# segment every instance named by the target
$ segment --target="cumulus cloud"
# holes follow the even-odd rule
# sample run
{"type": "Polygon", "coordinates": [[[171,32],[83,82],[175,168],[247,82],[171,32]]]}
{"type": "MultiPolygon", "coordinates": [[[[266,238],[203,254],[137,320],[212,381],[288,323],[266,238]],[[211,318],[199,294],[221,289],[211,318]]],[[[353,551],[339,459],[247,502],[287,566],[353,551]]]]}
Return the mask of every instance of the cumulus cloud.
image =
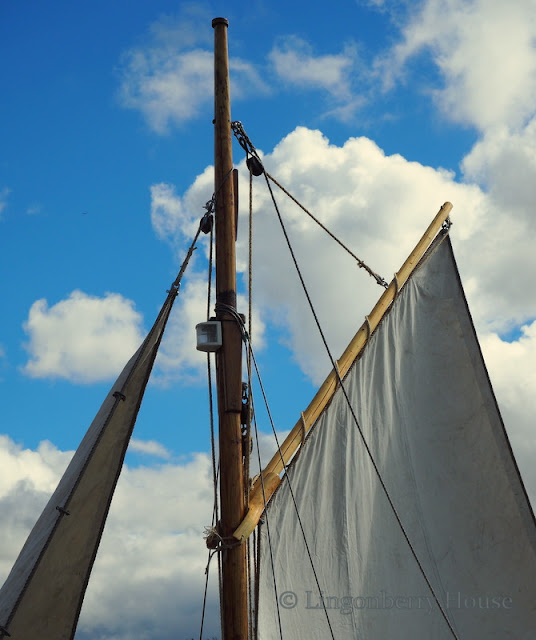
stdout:
{"type": "MultiPolygon", "coordinates": [[[[399,155],[387,156],[372,140],[363,137],[350,139],[342,146],[333,145],[318,131],[298,127],[263,158],[266,168],[355,253],[388,280],[403,261],[435,213],[445,200],[453,200],[465,212],[463,230],[467,236],[476,225],[480,214],[483,195],[478,188],[457,184],[451,173],[407,161],[399,155]]],[[[381,289],[365,272],[358,269],[356,262],[275,187],[273,188],[314,304],[333,350],[333,356],[338,357],[381,293],[381,289]]],[[[260,183],[256,186],[254,224],[256,237],[263,240],[256,242],[254,272],[256,299],[267,321],[284,329],[286,342],[303,370],[316,384],[321,381],[330,367],[293,266],[286,250],[269,195],[260,183]]],[[[244,256],[247,249],[244,233],[239,232],[238,256],[244,256]]]]}
{"type": "Polygon", "coordinates": [[[411,59],[424,52],[432,59],[439,71],[444,83],[443,88],[429,87],[435,96],[437,105],[446,116],[456,121],[471,125],[482,131],[498,125],[522,126],[533,112],[536,95],[536,12],[532,0],[515,0],[506,4],[501,0],[425,0],[410,17],[402,32],[402,40],[389,54],[381,65],[386,83],[391,84],[403,73],[411,59]]]}
{"type": "MultiPolygon", "coordinates": [[[[206,29],[200,29],[201,17],[204,25],[208,23],[204,15],[182,16],[178,18],[164,18],[151,25],[149,41],[125,52],[121,58],[119,100],[124,107],[141,111],[151,129],[160,134],[166,134],[172,124],[179,125],[198,116],[200,112],[213,102],[213,53],[209,47],[205,48],[206,29]]],[[[266,87],[257,71],[249,62],[232,57],[229,64],[234,99],[239,99],[253,91],[265,91],[266,87]]]]}
{"type": "MultiPolygon", "coordinates": [[[[206,259],[209,253],[209,236],[200,235],[198,247],[188,267],[188,273],[171,315],[156,363],[156,372],[152,378],[161,384],[166,384],[175,379],[180,379],[184,382],[194,382],[203,379],[206,374],[206,354],[196,350],[194,326],[207,319],[207,265],[200,260],[197,252],[203,253],[206,259]]],[[[203,205],[211,199],[213,191],[213,167],[207,167],[182,196],[177,194],[174,186],[162,183],[151,186],[151,217],[153,228],[158,235],[176,248],[180,248],[179,255],[184,258],[184,252],[198,228],[200,218],[205,212],[203,205]]],[[[254,304],[252,315],[253,331],[256,349],[261,350],[264,346],[265,325],[258,305],[254,304]]],[[[247,253],[240,243],[237,257],[239,273],[245,274],[247,267],[247,253]]],[[[244,313],[248,306],[244,296],[239,294],[238,301],[239,310],[244,313]]],[[[242,239],[247,237],[243,218],[239,235],[242,239]]],[[[214,294],[213,292],[209,315],[214,313],[214,294]]],[[[242,211],[242,218],[247,215],[242,211]]]]}
{"type": "Polygon", "coordinates": [[[481,336],[481,345],[494,388],[524,482],[532,502],[536,505],[536,469],[534,465],[536,454],[536,441],[534,437],[536,408],[536,375],[533,364],[536,358],[536,321],[522,326],[520,338],[510,342],[502,339],[497,334],[489,333],[481,336]]]}
{"type": "Polygon", "coordinates": [[[520,217],[532,225],[535,219],[533,214],[534,198],[534,184],[536,184],[536,116],[526,126],[516,131],[511,131],[505,126],[495,128],[484,135],[475,145],[469,154],[464,158],[462,166],[466,178],[484,186],[493,198],[499,207],[510,211],[515,210],[516,217],[520,217]]]}
{"type": "Polygon", "coordinates": [[[190,383],[199,382],[206,378],[206,354],[196,350],[195,326],[199,323],[205,321],[207,316],[207,281],[201,275],[190,270],[170,317],[155,365],[156,369],[153,379],[159,384],[165,385],[174,380],[179,379],[183,382],[190,383]]]}
{"type": "MultiPolygon", "coordinates": [[[[209,456],[198,454],[182,464],[168,464],[155,468],[124,469],[113,501],[110,516],[87,595],[80,622],[81,637],[95,637],[95,629],[106,629],[118,638],[128,638],[133,636],[163,638],[171,637],[180,629],[185,638],[195,636],[199,626],[207,552],[203,538],[204,529],[210,522],[213,501],[211,464],[209,456]]],[[[217,618],[216,586],[217,582],[217,568],[215,560],[212,568],[212,584],[209,592],[208,633],[217,631],[209,624],[217,618]]]]}
{"type": "MultiPolygon", "coordinates": [[[[536,296],[530,280],[536,269],[536,256],[532,250],[533,220],[523,190],[512,196],[524,213],[502,206],[499,187],[500,180],[457,183],[454,173],[408,161],[400,155],[387,155],[370,138],[350,138],[342,146],[333,145],[321,132],[300,127],[288,135],[271,151],[262,155],[265,167],[329,228],[374,269],[390,281],[444,200],[454,202],[452,238],[476,328],[491,344],[502,345],[502,356],[514,353],[518,342],[506,343],[498,337],[523,323],[529,326],[536,316],[536,296]]],[[[288,253],[267,191],[261,180],[254,183],[254,304],[262,320],[285,343],[305,375],[318,385],[331,368],[288,253]]],[[[382,292],[373,280],[295,205],[274,186],[275,195],[314,304],[334,356],[338,357],[382,292]]],[[[532,168],[533,156],[532,145],[526,144],[531,128],[520,139],[484,140],[465,161],[464,169],[467,179],[481,171],[488,175],[502,170],[500,164],[494,169],[494,148],[498,159],[510,152],[513,174],[532,168]]],[[[248,215],[246,199],[242,197],[237,252],[239,273],[245,274],[247,266],[247,235],[248,215]]],[[[505,404],[508,422],[522,459],[529,460],[522,442],[530,435],[525,422],[511,411],[515,403],[505,404]]],[[[211,189],[206,170],[181,198],[181,202],[204,202],[211,189]]],[[[512,377],[498,377],[501,397],[517,386],[512,377]]],[[[522,354],[527,368],[532,361],[528,333],[522,354]]],[[[239,165],[242,194],[247,192],[247,172],[243,163],[239,165]]],[[[201,313],[203,296],[200,291],[196,315],[201,313]]],[[[527,387],[534,396],[535,384],[527,387]]]]}
{"type": "MultiPolygon", "coordinates": [[[[403,78],[414,81],[411,62],[433,62],[439,73],[438,79],[427,74],[430,83],[427,89],[436,99],[435,103],[444,116],[475,128],[480,137],[461,163],[464,182],[479,191],[478,215],[472,213],[469,228],[463,202],[463,226],[456,228],[455,235],[461,233],[464,240],[471,238],[471,245],[462,244],[458,253],[463,272],[467,274],[465,284],[475,317],[500,333],[533,319],[536,315],[535,302],[533,298],[531,278],[536,266],[530,246],[535,228],[531,188],[536,181],[536,45],[536,11],[532,0],[516,0],[507,5],[499,0],[425,0],[407,14],[401,30],[401,40],[376,65],[383,70],[385,83],[391,86],[403,78]],[[485,232],[473,234],[473,229],[478,223],[485,232]]],[[[455,219],[460,213],[460,202],[455,201],[455,219]]]]}
{"type": "MultiPolygon", "coordinates": [[[[531,367],[536,346],[536,324],[528,318],[535,309],[535,295],[529,291],[514,310],[487,275],[491,264],[508,279],[516,277],[517,253],[526,261],[529,275],[536,267],[528,238],[513,258],[511,246],[503,247],[508,228],[513,226],[510,214],[497,205],[496,196],[476,185],[456,183],[453,173],[411,162],[398,155],[386,155],[370,138],[353,138],[337,147],[319,132],[299,127],[263,156],[265,166],[354,251],[388,280],[410,251],[441,204],[447,199],[455,202],[453,240],[491,374],[515,452],[531,496],[536,496],[536,478],[531,468],[535,448],[530,417],[536,383],[531,367]],[[523,317],[526,325],[520,338],[508,343],[495,333],[509,326],[523,317]],[[485,224],[492,217],[495,233],[490,233],[485,224]]],[[[106,628],[109,637],[125,640],[136,633],[138,637],[168,638],[177,627],[183,629],[185,637],[195,636],[206,558],[200,536],[212,506],[211,466],[208,456],[198,455],[180,464],[167,463],[154,468],[124,469],[80,621],[80,638],[93,638],[106,628]]],[[[382,290],[313,223],[275,188],[276,197],[316,308],[334,353],[338,356],[382,290]]],[[[304,373],[319,382],[330,369],[288,256],[281,251],[281,233],[267,193],[257,180],[254,200],[255,258],[254,287],[256,306],[264,321],[279,330],[304,373]]],[[[2,496],[8,523],[6,551],[0,551],[0,567],[6,571],[32,522],[29,514],[45,502],[45,493],[37,487],[52,487],[57,476],[53,469],[64,467],[68,456],[48,445],[37,452],[25,452],[6,439],[2,464],[8,471],[2,496]],[[21,494],[27,502],[23,511],[14,509],[21,494]]],[[[194,349],[192,327],[206,316],[206,292],[198,264],[181,291],[157,367],[162,379],[177,377],[178,368],[194,373],[205,367],[205,356],[194,349]]],[[[183,195],[177,195],[170,185],[156,193],[163,221],[154,228],[169,238],[183,237],[197,218],[193,204],[207,201],[212,189],[207,169],[183,195]]],[[[242,274],[247,267],[247,211],[241,211],[237,263],[242,274]]],[[[133,449],[166,457],[159,443],[134,441],[133,449]]],[[[260,442],[264,463],[273,451],[271,439],[261,434],[260,442]]],[[[216,594],[211,589],[209,620],[217,620],[216,594]]],[[[56,315],[45,304],[43,316],[56,315]]],[[[242,181],[247,174],[241,164],[242,181]]]]}
{"type": "MultiPolygon", "coordinates": [[[[206,353],[196,350],[196,343],[195,326],[207,319],[207,283],[205,275],[191,270],[173,310],[158,354],[152,379],[158,384],[165,386],[176,380],[189,384],[194,384],[206,380],[207,360],[206,353]]],[[[253,314],[253,334],[255,338],[255,349],[260,351],[264,346],[265,325],[260,317],[257,308],[253,314]]],[[[238,295],[238,309],[242,311],[247,309],[247,303],[244,295],[238,295]]],[[[214,309],[214,297],[212,297],[211,316],[214,309]]]]}
{"type": "Polygon", "coordinates": [[[0,462],[3,472],[0,477],[0,512],[2,516],[2,544],[0,548],[0,583],[6,577],[25,539],[47,501],[72,456],[72,452],[62,452],[49,442],[43,441],[35,451],[23,448],[4,435],[0,435],[0,462]]]}
{"type": "MultiPolygon", "coordinates": [[[[192,238],[197,230],[203,211],[200,202],[195,203],[185,203],[183,199],[176,194],[174,185],[159,183],[150,187],[151,197],[151,220],[152,226],[158,236],[162,239],[174,241],[181,235],[187,238],[192,238]]],[[[210,182],[203,180],[208,202],[209,198],[210,184],[213,179],[210,174],[210,182]]],[[[205,174],[208,178],[210,172],[207,170],[205,174]]]]}
{"type": "Polygon", "coordinates": [[[42,377],[62,378],[81,383],[87,383],[114,378],[142,342],[141,316],[134,308],[134,303],[118,294],[109,293],[102,298],[88,295],[80,291],[74,291],[65,299],[49,307],[45,299],[34,301],[24,328],[30,339],[25,346],[31,357],[23,370],[30,377],[42,377]]]}
{"type": "MultiPolygon", "coordinates": [[[[515,195],[525,211],[523,216],[503,207],[497,193],[473,182],[459,183],[452,172],[408,161],[398,154],[387,156],[369,137],[351,138],[341,146],[334,145],[318,131],[299,127],[263,157],[266,168],[361,258],[388,280],[406,257],[437,209],[448,199],[455,204],[453,236],[458,241],[457,254],[477,325],[503,332],[536,316],[535,296],[520,295],[522,289],[531,290],[530,279],[536,268],[534,254],[529,247],[534,223],[522,189],[515,195]],[[514,243],[520,251],[511,252],[514,243]]],[[[330,365],[306,306],[305,299],[284,245],[268,192],[260,181],[255,183],[254,217],[254,303],[257,317],[281,330],[283,338],[304,372],[316,383],[321,381],[330,365]]],[[[337,357],[381,291],[330,238],[274,187],[285,220],[313,300],[337,357]]],[[[211,169],[207,168],[181,197],[167,184],[165,188],[166,197],[158,200],[164,222],[158,226],[172,237],[191,235],[198,222],[198,214],[191,213],[211,196],[211,169]]],[[[238,271],[245,276],[247,267],[247,201],[242,197],[237,248],[238,271]]],[[[492,170],[492,155],[486,150],[479,158],[478,145],[463,165],[468,178],[481,168],[489,175],[492,170]]],[[[205,295],[200,281],[189,290],[196,301],[186,313],[191,322],[201,317],[205,295]]],[[[512,153],[521,154],[516,166],[530,170],[533,156],[531,145],[519,146],[512,141],[512,153]]],[[[240,166],[241,193],[247,193],[247,171],[243,162],[240,166]]],[[[180,348],[168,361],[170,367],[186,360],[180,348]]],[[[506,153],[507,146],[496,143],[499,154],[506,153]]],[[[184,347],[190,344],[190,336],[184,338],[184,347]]]]}
{"type": "MultiPolygon", "coordinates": [[[[204,527],[210,524],[213,498],[210,459],[207,455],[197,454],[179,464],[165,464],[155,468],[140,467],[123,469],[112,504],[110,514],[84,602],[77,637],[86,638],[106,637],[127,640],[132,637],[165,639],[176,635],[179,628],[186,638],[198,634],[204,585],[204,571],[207,561],[207,552],[203,539],[204,527]]],[[[6,577],[26,537],[56,485],[73,452],[60,452],[50,443],[41,443],[36,451],[24,449],[5,436],[0,436],[0,462],[5,471],[0,478],[0,504],[2,515],[2,545],[0,549],[0,583],[6,577]]],[[[212,567],[212,582],[209,590],[207,635],[216,635],[218,630],[213,623],[218,619],[216,559],[212,567]]]]}
{"type": "Polygon", "coordinates": [[[163,459],[168,459],[171,457],[171,453],[161,444],[153,440],[140,440],[136,438],[132,438],[129,444],[129,450],[134,452],[156,457],[163,459]]]}
{"type": "Polygon", "coordinates": [[[277,75],[288,84],[308,89],[322,89],[338,100],[351,98],[351,75],[356,63],[357,55],[355,47],[351,46],[344,47],[343,53],[315,56],[311,46],[304,40],[295,36],[291,36],[280,40],[273,48],[269,55],[269,59],[272,64],[277,75]]]}
{"type": "Polygon", "coordinates": [[[123,62],[123,73],[120,97],[123,106],[141,111],[152,129],[159,133],[166,133],[170,122],[180,124],[196,116],[200,108],[210,102],[213,80],[212,57],[209,51],[197,50],[171,54],[166,51],[157,50],[150,52],[139,50],[133,50],[124,55],[123,62]]]}
{"type": "Polygon", "coordinates": [[[163,239],[173,235],[179,230],[181,220],[184,216],[181,200],[176,194],[174,186],[163,183],[159,183],[151,186],[151,221],[153,228],[158,236],[163,239]]]}

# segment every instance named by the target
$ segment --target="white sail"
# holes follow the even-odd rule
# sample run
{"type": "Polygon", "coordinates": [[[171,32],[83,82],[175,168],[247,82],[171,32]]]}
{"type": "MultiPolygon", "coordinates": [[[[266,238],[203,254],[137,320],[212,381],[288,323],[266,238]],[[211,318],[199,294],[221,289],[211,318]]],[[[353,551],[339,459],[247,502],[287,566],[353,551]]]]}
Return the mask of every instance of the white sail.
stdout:
{"type": "Polygon", "coordinates": [[[0,637],[9,636],[14,640],[70,640],[74,635],[82,602],[117,481],[142,398],[176,292],[174,288],[169,295],[149,335],[117,379],[92,423],[53,495],[30,534],[13,568],[0,592],[0,637]]]}
{"type": "MultiPolygon", "coordinates": [[[[343,382],[351,404],[416,555],[458,639],[530,640],[536,628],[536,526],[490,385],[447,237],[437,244],[414,273],[343,382]]],[[[323,602],[336,640],[363,638],[410,640],[417,638],[449,639],[454,637],[428,586],[386,498],[340,387],[291,467],[289,476],[318,580],[313,575],[288,483],[284,481],[270,504],[262,527],[258,616],[259,640],[280,638],[279,620],[284,638],[331,638],[323,602]],[[279,608],[274,598],[274,574],[279,608]],[[270,554],[267,524],[269,528],[272,548],[270,554]]]]}

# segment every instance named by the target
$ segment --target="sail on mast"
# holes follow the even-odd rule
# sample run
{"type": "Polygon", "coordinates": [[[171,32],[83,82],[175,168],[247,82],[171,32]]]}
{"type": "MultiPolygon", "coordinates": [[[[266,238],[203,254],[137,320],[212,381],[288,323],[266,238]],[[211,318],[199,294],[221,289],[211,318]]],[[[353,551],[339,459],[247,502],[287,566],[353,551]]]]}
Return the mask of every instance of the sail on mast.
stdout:
{"type": "Polygon", "coordinates": [[[178,288],[180,278],[191,251],[149,334],[134,356],[129,361],[111,389],[72,459],[57,488],[31,532],[0,592],[0,638],[11,636],[14,640],[44,640],[73,639],[84,595],[100,541],[110,505],[143,395],[178,288]]]}
{"type": "Polygon", "coordinates": [[[279,618],[284,637],[329,637],[326,611],[336,638],[455,638],[434,599],[438,598],[458,638],[531,638],[536,627],[536,526],[488,378],[456,268],[449,237],[436,244],[416,270],[343,382],[352,410],[339,388],[317,423],[270,504],[265,517],[271,527],[262,526],[259,598],[259,640],[279,639],[279,618]],[[433,589],[432,594],[399,526],[364,447],[352,409],[417,556],[433,589]],[[302,522],[319,583],[314,577],[300,530],[302,522]],[[299,521],[290,489],[296,500],[299,521]],[[278,602],[274,598],[274,577],[278,602]]]}

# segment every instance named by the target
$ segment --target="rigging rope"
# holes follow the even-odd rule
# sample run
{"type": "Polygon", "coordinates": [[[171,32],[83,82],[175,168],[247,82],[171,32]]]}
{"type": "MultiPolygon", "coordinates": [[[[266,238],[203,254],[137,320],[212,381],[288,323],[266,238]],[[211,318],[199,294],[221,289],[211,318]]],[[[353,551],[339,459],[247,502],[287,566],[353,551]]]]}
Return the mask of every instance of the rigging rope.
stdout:
{"type": "MultiPolygon", "coordinates": [[[[284,461],[271,412],[269,406],[265,390],[257,363],[250,344],[249,348],[251,351],[254,365],[257,377],[271,426],[278,451],[281,457],[290,493],[295,510],[303,540],[311,567],[314,579],[319,592],[322,593],[320,584],[309,545],[307,539],[297,503],[287,471],[288,468],[284,461]]],[[[334,635],[329,616],[323,600],[321,600],[332,640],[334,640],[334,635]]],[[[263,500],[266,517],[268,513],[266,509],[267,504],[261,470],[261,480],[263,492],[263,500]]]]}
{"type": "MultiPolygon", "coordinates": [[[[379,469],[358,420],[342,380],[335,360],[331,352],[300,269],[291,243],[266,173],[265,178],[291,257],[293,261],[305,295],[318,330],[348,407],[359,433],[368,456],[380,484],[401,531],[406,541],[420,571],[453,637],[457,640],[459,639],[450,621],[444,608],[435,592],[411,542],[379,469]]],[[[279,450],[281,458],[283,453],[279,450]]]]}
{"type": "MultiPolygon", "coordinates": [[[[217,302],[217,308],[227,312],[234,318],[241,330],[242,338],[248,352],[248,367],[252,361],[254,368],[276,443],[277,449],[282,457],[274,422],[258,365],[252,347],[250,337],[245,327],[243,318],[233,307],[217,302]]],[[[271,537],[268,512],[266,508],[267,504],[259,445],[259,438],[253,396],[250,395],[259,469],[261,470],[260,478],[266,521],[268,541],[269,547],[277,613],[281,638],[283,638],[280,616],[278,591],[275,576],[275,566],[273,558],[271,537]]],[[[299,511],[296,499],[288,475],[287,480],[302,536],[317,588],[321,592],[320,582],[316,570],[299,511]]],[[[324,602],[322,601],[323,608],[332,640],[335,640],[331,622],[324,602]]],[[[251,379],[251,370],[248,370],[248,378],[251,379]]],[[[283,460],[283,465],[286,473],[287,467],[283,460]]]]}
{"type": "Polygon", "coordinates": [[[356,260],[359,268],[365,269],[370,276],[373,277],[380,286],[387,288],[388,284],[386,280],[375,272],[362,260],[354,253],[317,218],[284,187],[272,176],[265,170],[261,160],[255,147],[246,133],[241,122],[235,120],[231,125],[234,134],[240,144],[246,153],[248,167],[250,170],[250,182],[252,174],[258,176],[263,174],[273,182],[320,227],[348,253],[356,260]],[[252,166],[251,159],[253,159],[257,162],[252,166]]]}
{"type": "Polygon", "coordinates": [[[216,551],[209,551],[207,565],[205,569],[205,573],[206,577],[205,582],[203,602],[201,619],[199,640],[202,640],[202,636],[203,630],[207,596],[209,576],[209,569],[211,560],[216,551]]]}
{"type": "MultiPolygon", "coordinates": [[[[453,637],[457,640],[459,639],[449,619],[445,610],[436,594],[411,542],[373,456],[342,381],[335,358],[332,355],[307,288],[271,187],[270,180],[275,184],[358,261],[359,266],[365,268],[370,275],[382,286],[387,287],[386,281],[375,273],[362,261],[350,251],[302,205],[270,175],[265,171],[257,151],[245,131],[241,123],[237,121],[232,123],[232,129],[239,143],[246,152],[248,166],[251,174],[260,175],[264,174],[267,186],[284,236],[292,259],[316,325],[351,414],[358,430],[368,456],[392,511],[420,571],[453,637]],[[249,154],[256,162],[250,162],[249,154]]],[[[278,449],[286,474],[286,468],[281,450],[278,444],[278,449]]],[[[261,473],[261,482],[265,504],[264,486],[261,473]]],[[[289,489],[292,495],[292,490],[289,482],[289,489]]]]}
{"type": "MultiPolygon", "coordinates": [[[[279,633],[281,640],[283,640],[283,635],[279,603],[279,598],[275,573],[275,567],[272,548],[272,538],[270,530],[269,517],[268,513],[265,508],[265,513],[270,560],[274,587],[274,593],[278,623],[279,633]]],[[[262,466],[260,452],[259,437],[255,413],[253,413],[253,422],[255,435],[257,455],[260,473],[260,478],[263,500],[265,507],[267,503],[263,476],[262,473],[262,466]]],[[[251,349],[251,345],[248,341],[248,351],[252,353],[251,349]]],[[[251,376],[251,371],[249,371],[247,375],[251,376]]],[[[248,362],[252,362],[249,359],[248,362]]]]}
{"type": "Polygon", "coordinates": [[[265,175],[275,184],[293,201],[315,222],[348,253],[356,260],[359,268],[364,268],[370,276],[374,278],[379,285],[385,288],[388,288],[388,284],[386,280],[373,271],[367,264],[356,255],[319,220],[270,174],[265,171],[265,175]]]}
{"type": "MultiPolygon", "coordinates": [[[[210,233],[209,250],[209,267],[207,300],[207,320],[210,313],[211,282],[213,247],[213,212],[216,193],[212,198],[204,207],[206,211],[200,221],[198,228],[175,280],[172,284],[169,292],[178,295],[180,288],[182,279],[196,246],[197,241],[201,232],[206,234],[210,233]]],[[[211,435],[214,494],[213,521],[213,527],[218,521],[217,482],[217,472],[215,454],[214,425],[213,398],[212,390],[211,373],[209,354],[207,354],[207,362],[209,386],[210,425],[211,435]]],[[[208,561],[205,571],[206,577],[205,582],[200,624],[200,640],[202,640],[208,588],[210,563],[213,556],[216,552],[212,549],[208,555],[208,561]]],[[[220,594],[221,592],[221,566],[219,570],[220,594]]]]}

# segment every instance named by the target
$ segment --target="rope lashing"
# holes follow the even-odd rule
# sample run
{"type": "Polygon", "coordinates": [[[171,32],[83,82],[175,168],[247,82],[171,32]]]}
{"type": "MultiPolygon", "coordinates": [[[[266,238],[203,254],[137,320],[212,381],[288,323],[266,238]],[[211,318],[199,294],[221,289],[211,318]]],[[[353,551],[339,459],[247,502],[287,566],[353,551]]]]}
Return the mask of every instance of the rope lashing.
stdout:
{"type": "Polygon", "coordinates": [[[206,526],[204,530],[204,538],[206,542],[206,546],[213,551],[217,552],[239,546],[242,543],[233,537],[222,537],[219,532],[217,526],[206,526]]]}

